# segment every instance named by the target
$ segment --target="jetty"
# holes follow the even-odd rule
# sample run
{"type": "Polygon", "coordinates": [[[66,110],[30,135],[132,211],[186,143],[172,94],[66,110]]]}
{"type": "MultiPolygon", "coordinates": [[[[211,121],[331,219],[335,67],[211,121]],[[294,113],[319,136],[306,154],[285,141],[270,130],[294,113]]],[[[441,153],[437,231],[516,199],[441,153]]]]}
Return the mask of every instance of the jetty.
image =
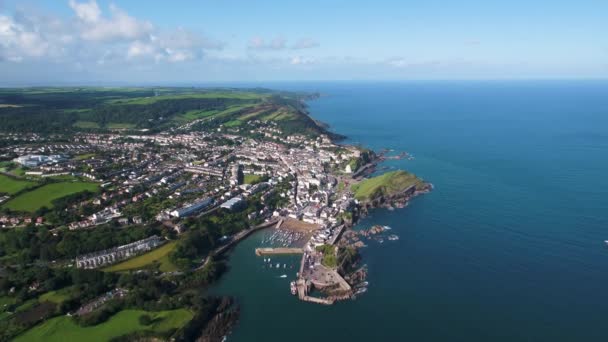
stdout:
{"type": "Polygon", "coordinates": [[[255,249],[255,253],[257,256],[274,255],[297,254],[304,254],[304,249],[300,248],[278,247],[280,248],[257,248],[255,249]]]}
{"type": "Polygon", "coordinates": [[[253,233],[259,230],[273,226],[276,224],[276,226],[280,226],[284,220],[280,219],[281,220],[272,220],[250,228],[245,230],[238,233],[226,244],[220,247],[209,253],[209,255],[205,258],[200,266],[195,269],[198,270],[204,268],[209,262],[213,257],[218,256],[222,254],[233,247],[239,242],[253,233]]]}

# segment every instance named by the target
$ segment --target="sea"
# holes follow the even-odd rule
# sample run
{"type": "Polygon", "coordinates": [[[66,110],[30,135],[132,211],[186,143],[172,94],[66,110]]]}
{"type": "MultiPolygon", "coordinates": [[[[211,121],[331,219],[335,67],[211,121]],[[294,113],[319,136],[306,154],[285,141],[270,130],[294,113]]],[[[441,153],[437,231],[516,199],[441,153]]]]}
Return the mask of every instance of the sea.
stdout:
{"type": "Polygon", "coordinates": [[[608,341],[608,225],[608,81],[446,81],[261,83],[271,89],[317,91],[323,96],[308,103],[311,116],[330,125],[332,131],[348,136],[344,142],[379,150],[408,151],[415,159],[389,160],[380,166],[390,169],[407,169],[435,186],[431,193],[416,198],[404,209],[376,209],[357,226],[362,229],[376,224],[390,226],[400,240],[381,243],[372,240],[361,251],[369,271],[367,292],[355,299],[328,306],[300,302],[289,292],[289,282],[295,278],[298,256],[272,258],[280,267],[269,268],[253,252],[271,232],[259,232],[238,245],[229,255],[229,270],[211,291],[239,298],[242,316],[227,341],[304,341],[608,341]]]}

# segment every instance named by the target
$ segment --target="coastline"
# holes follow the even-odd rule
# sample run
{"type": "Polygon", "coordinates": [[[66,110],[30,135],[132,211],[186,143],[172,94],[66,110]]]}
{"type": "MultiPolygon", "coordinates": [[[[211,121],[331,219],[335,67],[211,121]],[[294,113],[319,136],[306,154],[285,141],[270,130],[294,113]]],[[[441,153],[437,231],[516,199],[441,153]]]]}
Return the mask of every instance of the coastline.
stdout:
{"type": "MultiPolygon", "coordinates": [[[[352,208],[342,218],[342,223],[335,233],[333,228],[324,232],[333,237],[328,245],[334,247],[331,253],[338,261],[338,266],[324,266],[324,261],[327,256],[320,252],[318,244],[314,242],[316,235],[312,235],[305,248],[300,246],[296,248],[256,248],[256,256],[299,253],[303,254],[296,280],[291,282],[291,292],[303,301],[327,305],[331,305],[340,300],[353,299],[367,290],[366,274],[366,267],[358,267],[363,260],[357,249],[363,246],[358,239],[350,240],[358,234],[352,229],[374,209],[381,208],[392,210],[406,207],[411,199],[432,190],[433,186],[402,170],[390,173],[399,177],[406,175],[417,180],[416,184],[401,187],[394,191],[387,192],[384,185],[370,197],[363,200],[355,200],[354,185],[381,177],[387,173],[372,177],[378,171],[378,167],[386,160],[407,158],[411,160],[413,157],[406,152],[388,156],[392,150],[386,149],[376,152],[364,147],[338,143],[347,140],[347,136],[330,131],[329,125],[313,118],[305,101],[317,99],[319,94],[302,100],[301,114],[311,119],[320,131],[330,139],[331,144],[350,150],[357,150],[356,168],[345,173],[333,173],[332,177],[349,179],[348,188],[338,191],[337,195],[348,196],[354,199],[352,208]],[[326,280],[331,277],[331,282],[318,280],[319,273],[319,267],[326,280]],[[311,296],[311,292],[320,292],[327,297],[311,296]],[[309,272],[308,268],[314,271],[309,272]]],[[[387,231],[374,226],[373,235],[387,231]]],[[[282,220],[274,227],[278,230],[281,225],[282,220]]]]}

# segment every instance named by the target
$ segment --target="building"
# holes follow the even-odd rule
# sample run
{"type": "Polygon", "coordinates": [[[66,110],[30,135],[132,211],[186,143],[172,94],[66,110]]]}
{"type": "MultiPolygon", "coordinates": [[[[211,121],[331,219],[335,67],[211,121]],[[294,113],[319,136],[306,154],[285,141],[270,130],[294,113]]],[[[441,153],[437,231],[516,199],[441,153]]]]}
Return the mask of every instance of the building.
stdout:
{"type": "Polygon", "coordinates": [[[52,155],[48,156],[42,155],[25,155],[14,159],[14,162],[18,163],[26,167],[36,167],[44,164],[48,164],[57,163],[66,160],[66,158],[60,155],[52,155]]]}
{"type": "Polygon", "coordinates": [[[179,209],[174,210],[170,212],[171,216],[179,218],[189,216],[211,206],[215,202],[213,198],[207,198],[197,202],[189,206],[183,207],[179,209]]]}
{"type": "Polygon", "coordinates": [[[221,209],[222,208],[230,210],[236,210],[243,207],[245,203],[245,201],[242,197],[238,196],[230,199],[225,202],[221,205],[221,209]]]}
{"type": "Polygon", "coordinates": [[[91,269],[96,268],[114,263],[118,261],[123,260],[135,255],[152,249],[160,245],[165,241],[158,236],[154,235],[145,239],[117,247],[101,251],[80,256],[76,258],[76,264],[77,268],[91,269]]]}

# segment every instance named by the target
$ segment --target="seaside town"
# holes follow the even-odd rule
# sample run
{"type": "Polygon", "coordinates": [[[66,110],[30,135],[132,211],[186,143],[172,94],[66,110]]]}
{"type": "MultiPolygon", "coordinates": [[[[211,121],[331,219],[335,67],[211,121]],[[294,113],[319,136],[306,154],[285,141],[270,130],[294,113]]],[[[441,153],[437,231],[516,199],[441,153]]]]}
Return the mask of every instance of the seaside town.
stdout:
{"type": "MultiPolygon", "coordinates": [[[[134,299],[142,295],[136,278],[123,278],[128,274],[146,279],[146,286],[175,287],[172,296],[180,299],[183,293],[193,293],[206,299],[178,307],[168,301],[159,308],[181,310],[185,307],[194,308],[209,300],[193,283],[205,287],[218,278],[229,263],[229,250],[257,231],[264,231],[262,242],[250,255],[266,268],[282,269],[281,278],[286,278],[285,295],[292,294],[302,301],[326,305],[363,295],[368,289],[367,268],[358,251],[368,241],[396,240],[398,235],[384,236],[390,227],[377,226],[370,229],[352,229],[370,208],[383,207],[391,209],[404,207],[410,198],[430,190],[432,186],[406,171],[389,171],[381,164],[384,160],[413,158],[410,154],[386,149],[375,152],[361,147],[338,143],[339,137],[309,117],[300,101],[292,103],[290,107],[260,101],[233,113],[240,121],[225,118],[221,121],[209,116],[160,129],[141,128],[83,129],[67,133],[0,132],[0,231],[4,248],[0,272],[11,274],[4,291],[12,304],[3,308],[8,316],[0,323],[19,332],[61,311],[81,324],[100,324],[115,310],[140,307],[158,297],[134,299]],[[65,295],[71,299],[61,306],[48,302],[46,296],[75,287],[81,289],[81,295],[65,295]],[[254,118],[260,110],[283,113],[287,110],[297,126],[276,120],[254,118]],[[103,287],[95,288],[79,283],[83,278],[97,276],[109,281],[103,287]],[[282,255],[298,255],[298,265],[280,262],[282,255]],[[36,301],[33,309],[17,314],[27,299],[36,301]],[[43,275],[22,276],[31,268],[45,268],[43,275]],[[70,281],[61,280],[61,272],[72,274],[70,281]],[[28,289],[18,293],[20,282],[28,289]]],[[[210,335],[223,336],[234,323],[238,314],[238,305],[223,307],[233,299],[214,299],[219,311],[216,323],[209,323],[210,335]]],[[[182,327],[196,324],[185,315],[182,327]]]]}

